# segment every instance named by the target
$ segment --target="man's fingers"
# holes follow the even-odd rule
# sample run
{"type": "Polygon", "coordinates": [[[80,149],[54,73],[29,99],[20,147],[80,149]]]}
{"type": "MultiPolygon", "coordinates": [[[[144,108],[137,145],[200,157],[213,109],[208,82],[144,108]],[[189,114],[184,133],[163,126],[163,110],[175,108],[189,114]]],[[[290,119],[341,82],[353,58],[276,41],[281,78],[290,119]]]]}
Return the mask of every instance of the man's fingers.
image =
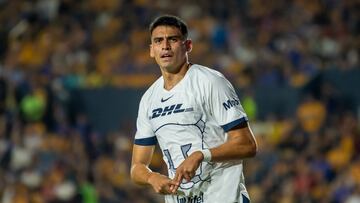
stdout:
{"type": "Polygon", "coordinates": [[[179,172],[177,171],[174,177],[171,181],[172,186],[171,188],[171,192],[174,193],[175,193],[180,185],[183,178],[183,175],[179,172]]]}
{"type": "Polygon", "coordinates": [[[184,177],[187,182],[191,181],[191,175],[189,173],[185,173],[184,176],[184,177]]]}
{"type": "Polygon", "coordinates": [[[177,182],[164,176],[157,176],[159,177],[155,177],[154,181],[150,181],[152,182],[153,189],[154,189],[156,193],[165,195],[170,194],[175,194],[177,190],[177,182]]]}
{"type": "Polygon", "coordinates": [[[175,191],[175,186],[177,185],[174,185],[174,181],[173,181],[169,179],[169,180],[161,184],[156,190],[157,193],[165,195],[170,194],[176,194],[174,193],[178,190],[176,189],[175,191]]]}
{"type": "Polygon", "coordinates": [[[175,175],[172,180],[173,181],[175,181],[176,182],[178,178],[179,174],[176,170],[176,172],[175,175]]]}
{"type": "Polygon", "coordinates": [[[166,185],[163,189],[162,194],[173,194],[172,190],[171,189],[172,186],[169,182],[168,185],[166,185]]]}
{"type": "Polygon", "coordinates": [[[179,186],[173,185],[170,187],[170,193],[172,194],[176,194],[178,187],[179,186]]]}
{"type": "Polygon", "coordinates": [[[173,194],[177,191],[178,187],[177,182],[176,182],[173,180],[170,181],[170,185],[169,189],[172,194],[173,194]]]}
{"type": "Polygon", "coordinates": [[[177,172],[174,179],[173,180],[175,181],[175,185],[179,186],[180,185],[183,178],[183,174],[178,172],[177,172]]]}

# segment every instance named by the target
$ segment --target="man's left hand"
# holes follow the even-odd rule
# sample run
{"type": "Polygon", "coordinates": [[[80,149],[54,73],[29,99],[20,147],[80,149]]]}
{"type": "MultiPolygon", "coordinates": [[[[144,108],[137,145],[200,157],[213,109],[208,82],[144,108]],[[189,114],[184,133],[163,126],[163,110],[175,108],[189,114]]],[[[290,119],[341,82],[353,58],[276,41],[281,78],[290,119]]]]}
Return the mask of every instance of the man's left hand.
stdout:
{"type": "Polygon", "coordinates": [[[200,151],[196,151],[189,156],[180,164],[176,170],[176,172],[175,176],[173,180],[177,183],[175,187],[169,188],[173,191],[172,192],[178,191],[177,190],[181,183],[184,178],[188,183],[194,177],[197,169],[204,158],[202,153],[200,151]]]}

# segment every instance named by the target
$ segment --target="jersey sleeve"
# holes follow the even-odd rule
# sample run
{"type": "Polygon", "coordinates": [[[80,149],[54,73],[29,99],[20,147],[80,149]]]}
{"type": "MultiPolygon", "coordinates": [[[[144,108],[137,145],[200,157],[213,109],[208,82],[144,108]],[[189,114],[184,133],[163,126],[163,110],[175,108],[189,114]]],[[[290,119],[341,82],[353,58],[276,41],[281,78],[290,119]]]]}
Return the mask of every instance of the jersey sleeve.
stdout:
{"type": "Polygon", "coordinates": [[[135,136],[134,144],[139,145],[145,146],[156,145],[157,141],[156,137],[151,127],[148,116],[147,117],[148,108],[145,101],[145,97],[143,97],[140,102],[138,113],[138,115],[136,125],[137,128],[135,136]]]}
{"type": "Polygon", "coordinates": [[[230,131],[233,128],[238,125],[248,121],[246,114],[234,89],[230,82],[223,76],[220,76],[215,78],[210,82],[209,87],[207,93],[208,94],[207,99],[208,107],[212,116],[213,116],[215,120],[223,129],[226,132],[230,131]]]}

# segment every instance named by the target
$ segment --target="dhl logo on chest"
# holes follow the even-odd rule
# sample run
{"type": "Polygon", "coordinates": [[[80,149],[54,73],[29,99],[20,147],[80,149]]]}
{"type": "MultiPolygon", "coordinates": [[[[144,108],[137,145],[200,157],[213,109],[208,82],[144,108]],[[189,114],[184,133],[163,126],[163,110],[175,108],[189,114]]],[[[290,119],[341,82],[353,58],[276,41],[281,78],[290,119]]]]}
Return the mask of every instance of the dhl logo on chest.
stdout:
{"type": "Polygon", "coordinates": [[[164,108],[157,108],[152,110],[152,115],[148,118],[153,119],[159,117],[165,116],[173,114],[180,113],[184,112],[193,111],[193,108],[182,108],[183,103],[178,103],[180,104],[175,104],[163,107],[164,108]]]}

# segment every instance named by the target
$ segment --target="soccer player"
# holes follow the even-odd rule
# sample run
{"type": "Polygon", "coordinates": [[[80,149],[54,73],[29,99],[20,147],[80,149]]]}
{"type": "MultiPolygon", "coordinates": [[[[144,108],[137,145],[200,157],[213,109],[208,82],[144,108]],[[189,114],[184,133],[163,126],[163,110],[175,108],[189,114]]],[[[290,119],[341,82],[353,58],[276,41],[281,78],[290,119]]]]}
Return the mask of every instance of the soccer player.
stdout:
{"type": "Polygon", "coordinates": [[[165,194],[165,203],[187,203],[191,202],[220,203],[245,203],[250,201],[244,183],[242,159],[255,156],[257,149],[256,141],[248,123],[248,119],[232,86],[229,82],[221,73],[203,66],[189,63],[188,54],[192,48],[192,42],[188,37],[188,29],[186,24],[176,16],[165,15],[157,18],[150,25],[151,42],[150,47],[150,56],[154,58],[160,68],[162,75],[145,93],[140,102],[137,121],[137,129],[133,148],[131,172],[131,177],[134,182],[145,185],[151,185],[156,193],[165,194]],[[152,171],[149,167],[155,146],[158,143],[162,151],[164,160],[168,167],[168,176],[152,171]]]}

